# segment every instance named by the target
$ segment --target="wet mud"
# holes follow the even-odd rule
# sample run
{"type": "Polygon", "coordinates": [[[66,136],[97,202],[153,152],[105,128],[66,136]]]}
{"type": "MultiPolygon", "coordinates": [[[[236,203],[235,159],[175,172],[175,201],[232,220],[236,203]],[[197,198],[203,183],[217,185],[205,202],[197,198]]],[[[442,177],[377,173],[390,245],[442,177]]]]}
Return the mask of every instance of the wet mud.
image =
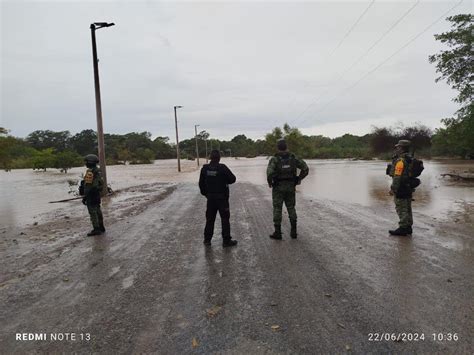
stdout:
{"type": "Polygon", "coordinates": [[[266,186],[240,182],[231,188],[231,218],[232,234],[239,242],[237,247],[228,249],[221,246],[219,219],[211,248],[202,244],[205,201],[194,182],[182,181],[174,184],[157,183],[126,189],[103,205],[107,230],[104,236],[85,237],[86,213],[80,204],[55,212],[58,220],[6,232],[1,246],[0,337],[3,352],[28,352],[51,353],[62,352],[242,354],[389,353],[470,353],[473,347],[474,240],[471,229],[465,224],[449,220],[440,220],[415,208],[415,230],[412,237],[390,237],[386,231],[397,224],[393,205],[384,208],[313,197],[300,191],[297,195],[299,237],[295,240],[289,239],[289,223],[285,212],[283,227],[284,239],[276,242],[267,237],[272,231],[271,194],[266,186]],[[89,341],[15,341],[16,332],[29,333],[72,332],[91,335],[89,341]],[[413,341],[373,340],[373,333],[424,333],[424,340],[413,341]],[[457,333],[457,340],[434,341],[433,333],[457,333]]]}

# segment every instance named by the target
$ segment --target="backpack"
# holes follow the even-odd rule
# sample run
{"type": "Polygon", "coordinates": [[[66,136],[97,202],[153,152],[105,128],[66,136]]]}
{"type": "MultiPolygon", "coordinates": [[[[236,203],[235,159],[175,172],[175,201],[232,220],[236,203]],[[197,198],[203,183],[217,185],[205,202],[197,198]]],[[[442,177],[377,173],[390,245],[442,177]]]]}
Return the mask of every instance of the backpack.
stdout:
{"type": "Polygon", "coordinates": [[[423,161],[415,158],[411,158],[411,160],[409,163],[409,176],[415,178],[419,177],[424,169],[423,161]]]}
{"type": "Polygon", "coordinates": [[[420,179],[418,179],[424,169],[423,162],[422,160],[417,159],[413,157],[410,157],[407,161],[409,167],[408,170],[408,175],[409,179],[408,183],[410,187],[410,188],[414,189],[420,185],[421,183],[420,179]]]}

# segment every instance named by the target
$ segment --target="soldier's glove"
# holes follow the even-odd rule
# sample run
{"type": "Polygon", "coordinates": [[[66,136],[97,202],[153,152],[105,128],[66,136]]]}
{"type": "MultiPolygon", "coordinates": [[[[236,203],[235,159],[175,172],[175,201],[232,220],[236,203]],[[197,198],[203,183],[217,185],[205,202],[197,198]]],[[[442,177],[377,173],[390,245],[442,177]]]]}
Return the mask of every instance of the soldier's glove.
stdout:
{"type": "Polygon", "coordinates": [[[294,179],[295,186],[301,184],[301,178],[298,176],[297,175],[294,179]]]}
{"type": "Polygon", "coordinates": [[[87,203],[85,196],[82,200],[82,202],[85,206],[87,203]]]}

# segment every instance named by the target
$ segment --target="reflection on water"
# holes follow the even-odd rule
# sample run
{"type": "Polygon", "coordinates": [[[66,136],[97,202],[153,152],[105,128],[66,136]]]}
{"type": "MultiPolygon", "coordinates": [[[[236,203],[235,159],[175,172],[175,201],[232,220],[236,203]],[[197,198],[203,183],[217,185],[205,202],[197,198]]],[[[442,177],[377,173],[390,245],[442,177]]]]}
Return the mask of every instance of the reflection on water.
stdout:
{"type": "MultiPolygon", "coordinates": [[[[307,160],[311,172],[298,189],[299,192],[310,198],[321,198],[359,204],[372,207],[393,208],[393,197],[389,196],[390,178],[385,175],[386,162],[376,161],[320,160],[307,160]]],[[[0,203],[1,223],[5,226],[32,223],[36,215],[59,208],[64,208],[65,204],[48,204],[49,201],[64,199],[72,196],[68,194],[69,189],[68,180],[79,180],[84,168],[74,168],[66,175],[53,170],[46,172],[35,172],[31,170],[14,170],[8,173],[1,170],[0,203]]],[[[440,177],[440,174],[455,170],[463,170],[474,169],[474,162],[463,162],[425,161],[425,169],[421,177],[422,183],[418,188],[414,196],[414,210],[438,218],[453,218],[462,223],[472,224],[472,212],[474,208],[474,185],[456,183],[440,177]]],[[[198,172],[195,167],[196,162],[182,161],[184,173],[176,174],[176,160],[157,161],[154,165],[116,166],[107,167],[109,182],[115,190],[127,187],[157,182],[177,182],[182,181],[197,182],[198,172]]],[[[243,159],[225,158],[221,161],[228,165],[236,174],[238,182],[248,182],[266,186],[266,167],[268,162],[266,158],[260,157],[253,159],[243,159]]]]}

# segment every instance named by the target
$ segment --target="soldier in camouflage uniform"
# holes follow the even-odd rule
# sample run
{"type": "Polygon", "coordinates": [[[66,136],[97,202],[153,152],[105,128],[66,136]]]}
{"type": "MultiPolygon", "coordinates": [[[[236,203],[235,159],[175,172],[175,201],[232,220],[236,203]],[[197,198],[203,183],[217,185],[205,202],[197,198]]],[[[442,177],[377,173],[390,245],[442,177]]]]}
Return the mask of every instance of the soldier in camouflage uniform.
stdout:
{"type": "Polygon", "coordinates": [[[97,166],[99,160],[97,156],[93,154],[88,154],[84,160],[86,164],[87,170],[81,183],[80,188],[80,195],[84,196],[82,200],[83,204],[87,206],[91,221],[94,229],[86,235],[91,236],[99,235],[105,232],[105,228],[103,222],[103,215],[101,209],[101,193],[103,186],[103,181],[100,170],[97,166]]]}
{"type": "Polygon", "coordinates": [[[413,190],[410,184],[409,169],[409,165],[412,159],[409,150],[411,143],[409,140],[401,140],[395,145],[396,149],[395,154],[391,167],[389,175],[392,177],[392,182],[390,192],[390,194],[394,196],[396,211],[399,217],[399,227],[395,230],[388,230],[391,235],[407,236],[412,234],[413,217],[412,216],[412,196],[413,190]]]}
{"type": "Polygon", "coordinates": [[[269,185],[272,189],[273,211],[273,220],[275,229],[274,233],[270,235],[270,238],[280,240],[282,239],[281,227],[282,215],[282,208],[284,202],[288,212],[291,225],[291,231],[290,235],[292,239],[297,239],[297,216],[295,208],[295,186],[300,184],[302,179],[308,175],[309,170],[307,165],[303,160],[299,159],[293,154],[288,151],[286,141],[282,139],[277,142],[278,151],[270,160],[267,169],[267,180],[269,185]],[[298,177],[297,173],[297,169],[301,169],[298,177]]]}

